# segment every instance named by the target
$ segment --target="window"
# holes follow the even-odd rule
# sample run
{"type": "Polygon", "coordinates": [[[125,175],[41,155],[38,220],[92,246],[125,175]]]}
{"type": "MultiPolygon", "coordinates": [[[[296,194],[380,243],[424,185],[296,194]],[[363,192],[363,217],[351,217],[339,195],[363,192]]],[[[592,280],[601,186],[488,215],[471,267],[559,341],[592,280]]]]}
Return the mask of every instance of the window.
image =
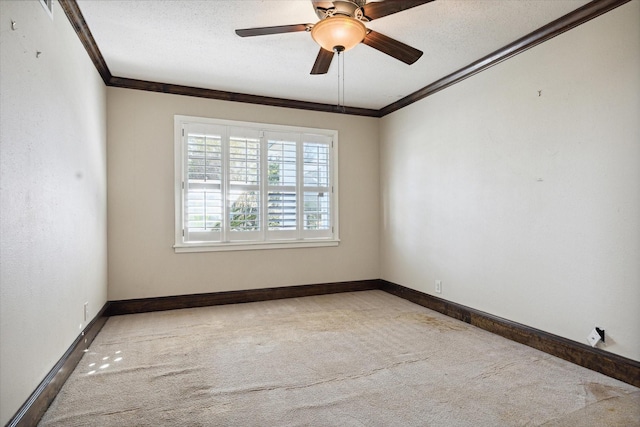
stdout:
{"type": "Polygon", "coordinates": [[[282,248],[287,247],[332,246],[338,245],[337,166],[337,131],[229,121],[175,115],[176,208],[175,252],[282,248]]]}

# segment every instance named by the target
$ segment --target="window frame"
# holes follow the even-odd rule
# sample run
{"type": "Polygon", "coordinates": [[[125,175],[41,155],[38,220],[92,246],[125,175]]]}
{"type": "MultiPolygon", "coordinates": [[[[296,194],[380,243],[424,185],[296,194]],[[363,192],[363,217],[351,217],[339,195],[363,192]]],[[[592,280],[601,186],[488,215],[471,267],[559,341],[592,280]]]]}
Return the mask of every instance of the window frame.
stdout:
{"type": "MultiPolygon", "coordinates": [[[[229,120],[181,115],[174,115],[174,175],[175,237],[173,247],[176,253],[193,252],[226,251],[318,247],[339,246],[338,173],[338,131],[336,130],[229,120]],[[329,153],[329,200],[330,232],[328,237],[309,237],[299,213],[296,228],[299,238],[293,239],[269,240],[269,234],[276,235],[284,233],[270,233],[269,229],[261,229],[262,240],[236,241],[185,241],[186,225],[184,220],[185,210],[185,188],[188,181],[187,154],[188,137],[183,132],[184,127],[189,124],[200,126],[224,126],[227,131],[232,128],[241,128],[248,131],[259,131],[261,136],[261,147],[266,148],[265,140],[266,135],[279,133],[317,135],[330,138],[329,153]]],[[[296,193],[298,212],[301,211],[299,204],[304,208],[304,186],[297,185],[296,193]]],[[[298,155],[297,166],[301,175],[300,180],[304,180],[304,162],[300,163],[303,155],[298,155]]],[[[268,167],[266,150],[261,156],[261,167],[268,167]]],[[[267,201],[269,192],[261,193],[261,200],[267,201]]],[[[228,162],[228,155],[223,148],[223,159],[223,163],[228,162]]],[[[229,188],[224,188],[223,197],[228,197],[229,188]]],[[[267,216],[260,221],[263,226],[269,221],[267,216]]],[[[261,187],[265,189],[271,188],[266,181],[261,187]]],[[[296,141],[301,148],[305,141],[296,141]]],[[[223,174],[229,174],[229,169],[223,169],[223,174]]],[[[222,139],[229,138],[226,134],[222,139]]],[[[263,213],[267,210],[261,208],[263,213]]]]}

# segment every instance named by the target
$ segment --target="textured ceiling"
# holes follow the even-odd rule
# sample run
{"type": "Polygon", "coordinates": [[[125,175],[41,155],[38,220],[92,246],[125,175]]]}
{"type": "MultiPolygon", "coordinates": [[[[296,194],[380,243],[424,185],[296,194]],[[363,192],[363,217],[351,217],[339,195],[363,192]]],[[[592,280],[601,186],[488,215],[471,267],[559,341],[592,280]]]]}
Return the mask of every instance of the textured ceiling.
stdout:
{"type": "MultiPolygon", "coordinates": [[[[309,34],[304,32],[242,38],[235,34],[234,29],[291,24],[314,23],[318,20],[310,0],[217,0],[213,1],[179,0],[78,0],[77,2],[111,72],[115,76],[239,93],[336,105],[338,98],[338,61],[334,60],[327,75],[309,75],[319,49],[309,34]]],[[[380,109],[475,61],[587,3],[582,0],[437,0],[433,2],[369,22],[367,27],[421,50],[425,53],[414,65],[407,65],[363,44],[344,54],[344,104],[353,107],[380,109]]]]}

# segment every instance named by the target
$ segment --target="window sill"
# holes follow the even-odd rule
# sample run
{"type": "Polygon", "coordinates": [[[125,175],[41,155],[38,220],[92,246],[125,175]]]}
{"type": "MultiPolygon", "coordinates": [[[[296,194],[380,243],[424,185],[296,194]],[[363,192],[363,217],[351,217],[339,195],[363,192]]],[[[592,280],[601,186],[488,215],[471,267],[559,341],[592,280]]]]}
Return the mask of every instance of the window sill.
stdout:
{"type": "Polygon", "coordinates": [[[257,242],[249,243],[243,242],[221,243],[207,243],[177,244],[173,246],[175,253],[211,252],[226,251],[239,251],[254,250],[277,249],[328,247],[334,247],[339,245],[340,240],[306,240],[304,241],[263,242],[257,242]]]}

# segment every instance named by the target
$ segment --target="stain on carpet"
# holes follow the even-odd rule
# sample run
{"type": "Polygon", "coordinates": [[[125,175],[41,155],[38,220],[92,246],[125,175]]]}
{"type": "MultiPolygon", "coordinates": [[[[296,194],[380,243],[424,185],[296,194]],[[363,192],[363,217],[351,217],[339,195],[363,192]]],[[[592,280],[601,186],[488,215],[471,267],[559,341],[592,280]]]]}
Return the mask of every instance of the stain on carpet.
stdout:
{"type": "Polygon", "coordinates": [[[599,401],[621,396],[625,394],[623,389],[618,388],[603,384],[592,382],[587,382],[583,384],[583,386],[586,394],[590,401],[599,401]]]}
{"type": "Polygon", "coordinates": [[[582,408],[540,425],[547,427],[581,426],[590,427],[588,426],[599,427],[603,426],[612,427],[627,427],[640,426],[640,392],[633,392],[603,399],[593,403],[589,404],[582,408]]]}
{"type": "Polygon", "coordinates": [[[454,321],[448,319],[444,319],[429,315],[425,313],[403,313],[395,318],[405,321],[408,321],[421,324],[438,330],[442,332],[455,331],[463,331],[468,330],[468,326],[462,322],[454,321]]]}

